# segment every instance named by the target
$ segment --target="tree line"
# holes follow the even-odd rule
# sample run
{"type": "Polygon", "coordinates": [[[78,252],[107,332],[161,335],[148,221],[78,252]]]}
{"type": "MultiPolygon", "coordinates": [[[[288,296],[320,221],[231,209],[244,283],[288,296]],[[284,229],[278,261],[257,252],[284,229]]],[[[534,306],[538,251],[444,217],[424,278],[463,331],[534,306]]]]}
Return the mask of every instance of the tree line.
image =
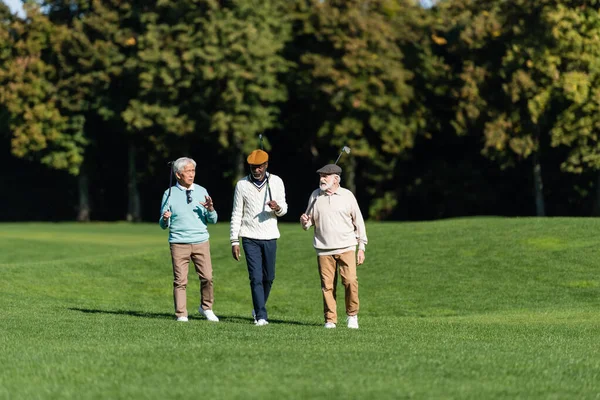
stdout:
{"type": "Polygon", "coordinates": [[[283,178],[288,192],[291,220],[296,220],[316,182],[315,169],[336,159],[343,145],[351,147],[351,154],[339,160],[344,170],[342,184],[356,194],[365,214],[369,219],[427,219],[468,215],[597,215],[600,210],[600,84],[600,17],[598,0],[439,0],[426,6],[415,0],[47,0],[25,2],[26,17],[16,16],[0,1],[0,138],[4,152],[0,160],[3,189],[16,188],[2,199],[5,207],[14,210],[2,219],[156,220],[160,198],[170,181],[167,162],[185,154],[198,161],[197,182],[208,188],[225,219],[229,210],[234,182],[246,173],[245,156],[258,146],[258,136],[263,135],[265,149],[271,153],[270,170],[283,178]]]}

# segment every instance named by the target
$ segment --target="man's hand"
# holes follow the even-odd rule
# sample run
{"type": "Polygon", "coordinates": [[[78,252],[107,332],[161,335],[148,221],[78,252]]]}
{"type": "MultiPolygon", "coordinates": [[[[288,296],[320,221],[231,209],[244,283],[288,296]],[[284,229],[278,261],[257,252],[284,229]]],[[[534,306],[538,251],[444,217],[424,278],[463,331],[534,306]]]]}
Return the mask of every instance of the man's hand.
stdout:
{"type": "Polygon", "coordinates": [[[312,218],[311,216],[304,213],[300,217],[300,221],[301,225],[304,230],[308,230],[309,228],[312,224],[312,218]]]}
{"type": "Polygon", "coordinates": [[[358,250],[357,257],[357,265],[360,265],[364,263],[365,258],[365,254],[364,250],[358,250]]]}
{"type": "Polygon", "coordinates": [[[162,217],[164,222],[167,222],[171,216],[172,215],[171,211],[168,210],[164,212],[162,217]]]}
{"type": "Polygon", "coordinates": [[[310,219],[310,217],[306,214],[302,214],[300,217],[300,221],[303,226],[307,225],[309,223],[310,219]]]}
{"type": "Polygon", "coordinates": [[[210,212],[214,211],[214,207],[212,198],[209,196],[205,196],[205,202],[203,203],[201,202],[200,204],[204,207],[210,212]]]}
{"type": "Polygon", "coordinates": [[[281,208],[280,207],[275,200],[272,200],[266,203],[271,209],[272,210],[276,211],[276,212],[280,211],[281,208]]]}
{"type": "Polygon", "coordinates": [[[232,255],[235,260],[238,261],[240,260],[240,249],[239,245],[232,245],[231,251],[232,249],[232,255]]]}

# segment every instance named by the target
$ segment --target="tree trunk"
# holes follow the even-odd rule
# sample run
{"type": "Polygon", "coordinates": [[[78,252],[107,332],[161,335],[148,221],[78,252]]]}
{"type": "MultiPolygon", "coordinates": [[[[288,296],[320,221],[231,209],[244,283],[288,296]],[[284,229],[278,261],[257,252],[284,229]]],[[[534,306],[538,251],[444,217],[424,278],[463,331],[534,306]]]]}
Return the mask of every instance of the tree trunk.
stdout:
{"type": "Polygon", "coordinates": [[[90,211],[91,213],[89,190],[89,178],[87,172],[83,165],[77,178],[78,184],[78,196],[79,194],[77,221],[82,222],[90,222],[90,211]]]}
{"type": "Polygon", "coordinates": [[[130,141],[128,152],[128,208],[126,220],[130,222],[137,222],[141,221],[141,213],[140,198],[137,181],[136,162],[136,152],[134,144],[130,141]]]}
{"type": "Polygon", "coordinates": [[[534,183],[534,187],[536,210],[536,216],[545,216],[545,205],[543,193],[543,184],[541,168],[541,163],[540,163],[537,151],[533,156],[533,167],[534,183]]]}
{"type": "Polygon", "coordinates": [[[245,159],[241,143],[236,140],[235,145],[235,149],[236,149],[234,157],[234,161],[233,169],[235,172],[235,174],[233,183],[234,187],[239,179],[246,175],[245,159]]]}
{"type": "Polygon", "coordinates": [[[345,184],[341,184],[353,193],[356,194],[356,161],[354,157],[349,157],[348,162],[344,164],[346,165],[345,177],[346,181],[345,184]]]}

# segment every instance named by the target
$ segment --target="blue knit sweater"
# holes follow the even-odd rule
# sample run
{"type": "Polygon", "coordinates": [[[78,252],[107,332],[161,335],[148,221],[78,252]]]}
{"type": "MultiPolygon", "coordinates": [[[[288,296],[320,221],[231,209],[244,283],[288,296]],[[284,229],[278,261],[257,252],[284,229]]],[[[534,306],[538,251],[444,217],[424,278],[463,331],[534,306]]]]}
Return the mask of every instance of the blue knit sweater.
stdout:
{"type": "Polygon", "coordinates": [[[161,210],[159,224],[162,229],[169,229],[169,243],[199,243],[207,241],[209,237],[207,226],[208,223],[216,224],[218,216],[216,210],[209,212],[205,207],[200,204],[205,202],[205,196],[209,195],[205,188],[197,184],[193,184],[191,193],[191,202],[188,203],[188,198],[185,188],[177,184],[171,188],[170,197],[168,188],[164,193],[161,204],[161,210]],[[169,224],[164,221],[162,217],[163,213],[169,209],[172,213],[169,224]]]}

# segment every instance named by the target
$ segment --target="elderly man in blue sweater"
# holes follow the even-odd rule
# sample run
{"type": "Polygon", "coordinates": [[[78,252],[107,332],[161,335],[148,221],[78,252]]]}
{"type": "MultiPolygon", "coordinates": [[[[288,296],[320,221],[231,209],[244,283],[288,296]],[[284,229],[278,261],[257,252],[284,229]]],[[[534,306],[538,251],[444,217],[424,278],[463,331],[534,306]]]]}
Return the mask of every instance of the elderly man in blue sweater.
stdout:
{"type": "Polygon", "coordinates": [[[182,157],[174,162],[172,168],[178,183],[166,190],[163,196],[159,224],[162,229],[169,229],[169,240],[174,277],[173,284],[173,292],[175,311],[177,321],[188,322],[188,315],[186,301],[186,291],[190,258],[193,262],[200,281],[200,294],[201,298],[199,313],[209,321],[218,322],[219,320],[212,310],[214,300],[213,275],[207,224],[215,224],[217,220],[217,213],[214,208],[213,202],[206,189],[194,183],[196,163],[192,158],[182,157]]]}

